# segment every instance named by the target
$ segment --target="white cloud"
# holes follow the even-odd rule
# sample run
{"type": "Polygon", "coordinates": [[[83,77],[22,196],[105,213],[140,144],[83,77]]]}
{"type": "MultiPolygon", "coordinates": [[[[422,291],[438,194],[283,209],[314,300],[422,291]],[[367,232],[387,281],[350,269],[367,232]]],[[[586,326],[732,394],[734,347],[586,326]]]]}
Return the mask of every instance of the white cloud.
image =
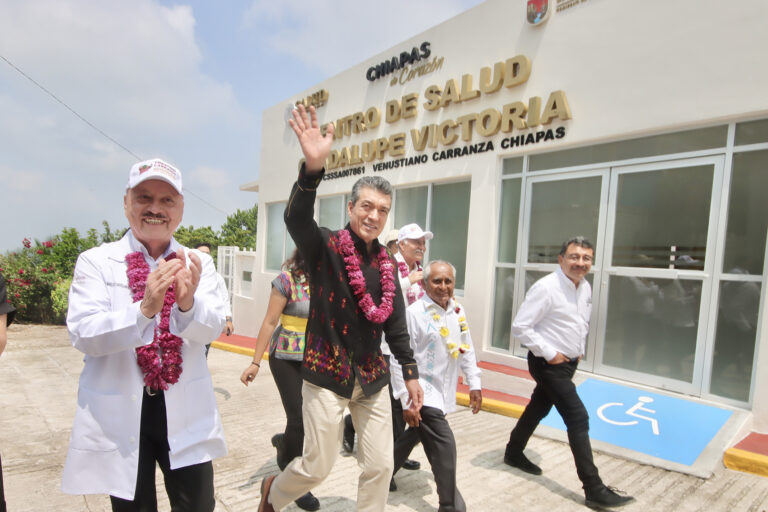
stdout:
{"type": "MultiPolygon", "coordinates": [[[[237,101],[229,84],[212,78],[201,70],[203,56],[196,40],[194,12],[187,6],[164,7],[151,0],[34,0],[3,0],[0,4],[0,54],[90,122],[140,158],[162,156],[185,170],[222,160],[215,153],[216,137],[237,143],[253,122],[250,115],[237,101]]],[[[0,163],[5,185],[0,188],[0,204],[18,214],[19,221],[2,232],[0,251],[17,247],[22,237],[56,234],[64,227],[99,228],[101,219],[123,224],[121,199],[128,169],[138,159],[103,136],[5,62],[0,59],[0,163]]],[[[188,201],[184,222],[216,226],[222,223],[232,203],[222,194],[216,196],[194,177],[189,183],[192,190],[218,208],[214,209],[195,199],[188,201]]]]}
{"type": "Polygon", "coordinates": [[[268,0],[253,0],[243,20],[245,27],[259,32],[265,43],[276,52],[287,54],[297,59],[311,69],[317,69],[329,75],[335,74],[396,44],[438,24],[481,2],[481,0],[391,0],[384,2],[353,0],[294,0],[287,2],[268,0]]]}
{"type": "MultiPolygon", "coordinates": [[[[40,187],[44,181],[44,174],[38,172],[15,169],[10,168],[6,166],[0,166],[0,181],[9,193],[19,195],[34,194],[40,187]]],[[[4,205],[4,210],[7,210],[7,205],[4,205]]]]}

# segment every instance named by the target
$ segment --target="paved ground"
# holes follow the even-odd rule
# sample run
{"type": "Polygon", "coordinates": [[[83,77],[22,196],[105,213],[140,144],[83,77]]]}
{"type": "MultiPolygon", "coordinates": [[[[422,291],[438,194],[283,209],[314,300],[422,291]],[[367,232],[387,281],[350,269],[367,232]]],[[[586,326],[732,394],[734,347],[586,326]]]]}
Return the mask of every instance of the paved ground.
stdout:
{"type": "MultiPolygon", "coordinates": [[[[82,367],[82,355],[71,347],[63,327],[14,325],[10,327],[8,348],[0,360],[0,439],[8,510],[13,512],[38,511],[109,511],[107,496],[67,496],[60,492],[60,480],[76,399],[77,379],[82,367]]],[[[544,476],[531,477],[501,463],[503,447],[514,419],[482,411],[474,416],[464,408],[449,417],[458,443],[458,482],[470,511],[569,511],[586,510],[568,446],[559,442],[534,436],[529,446],[529,457],[544,468],[544,476]]],[[[209,361],[229,448],[229,455],[215,462],[217,511],[255,511],[259,496],[259,483],[264,475],[278,472],[269,437],[283,427],[284,417],[277,392],[266,365],[254,383],[246,389],[239,381],[239,375],[249,361],[248,356],[212,349],[209,361]]],[[[605,481],[637,497],[637,502],[622,509],[628,511],[768,511],[768,478],[731,471],[720,466],[708,481],[598,453],[595,460],[605,481]]],[[[400,490],[389,495],[387,511],[434,511],[437,507],[434,482],[423,452],[419,446],[412,457],[421,461],[425,469],[415,472],[401,472],[395,477],[400,490]]],[[[354,456],[339,456],[331,476],[315,490],[324,511],[354,511],[358,470],[354,456]]],[[[160,491],[160,510],[170,510],[164,493],[160,491]]],[[[286,511],[300,510],[293,504],[286,511]]]]}

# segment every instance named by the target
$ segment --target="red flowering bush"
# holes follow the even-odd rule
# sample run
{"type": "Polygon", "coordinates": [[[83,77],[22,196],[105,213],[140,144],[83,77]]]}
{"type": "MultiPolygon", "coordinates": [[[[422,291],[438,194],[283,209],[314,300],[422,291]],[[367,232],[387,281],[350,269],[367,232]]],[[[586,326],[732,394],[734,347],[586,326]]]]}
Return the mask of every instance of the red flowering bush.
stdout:
{"type": "Polygon", "coordinates": [[[47,264],[45,264],[46,272],[42,271],[45,254],[38,254],[30,242],[30,247],[26,247],[21,251],[1,257],[3,273],[11,302],[17,310],[16,318],[20,321],[50,323],[54,321],[51,306],[51,292],[58,278],[54,272],[48,272],[47,264]]]}
{"type": "Polygon", "coordinates": [[[5,279],[10,301],[17,310],[16,320],[21,322],[40,323],[64,323],[67,306],[67,297],[76,259],[81,252],[104,242],[119,239],[119,233],[113,233],[105,221],[105,232],[100,235],[92,228],[84,238],[75,229],[69,228],[63,230],[60,234],[45,241],[31,241],[28,237],[22,240],[22,249],[0,256],[0,271],[5,279]]]}

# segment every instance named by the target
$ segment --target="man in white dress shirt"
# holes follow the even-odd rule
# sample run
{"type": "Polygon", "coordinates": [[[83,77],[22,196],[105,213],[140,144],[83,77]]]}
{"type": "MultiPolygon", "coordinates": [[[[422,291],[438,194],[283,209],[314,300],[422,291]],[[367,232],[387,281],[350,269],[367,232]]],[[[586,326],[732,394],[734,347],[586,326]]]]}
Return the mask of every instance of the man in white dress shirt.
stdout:
{"type": "Polygon", "coordinates": [[[226,455],[226,447],[210,375],[204,353],[204,345],[220,333],[224,324],[224,305],[218,294],[213,260],[208,255],[181,247],[172,237],[182,218],[184,203],[180,170],[161,160],[155,159],[133,165],[124,197],[124,209],[130,228],[121,240],[90,249],[78,257],[70,291],[67,324],[74,347],[84,353],[84,367],[80,376],[77,407],[63,474],[62,491],[72,494],[109,494],[113,512],[157,511],[155,480],[156,463],[161,468],[172,510],[191,512],[210,512],[215,508],[212,459],[226,455]]]}
{"type": "Polygon", "coordinates": [[[549,412],[554,404],[567,428],[569,443],[575,462],[578,476],[582,482],[588,506],[619,506],[630,502],[634,498],[618,494],[603,484],[593,460],[589,433],[589,417],[572,380],[579,361],[584,355],[591,311],[591,288],[585,277],[591,268],[594,256],[593,245],[582,237],[574,237],[563,244],[558,258],[559,268],[535,283],[529,290],[513,321],[512,332],[528,349],[528,367],[536,385],[528,405],[511,433],[504,457],[504,463],[536,476],[543,471],[523,454],[523,450],[538,424],[549,412]]]}
{"type": "Polygon", "coordinates": [[[455,269],[450,263],[436,260],[429,263],[424,270],[423,279],[426,295],[409,306],[406,312],[408,330],[411,336],[411,344],[419,371],[419,381],[424,391],[424,402],[420,412],[414,412],[408,408],[408,398],[398,365],[393,365],[393,394],[402,400],[405,420],[410,427],[395,441],[394,452],[395,473],[400,468],[415,445],[421,440],[434,475],[439,499],[439,512],[460,512],[466,510],[466,506],[456,484],[456,464],[457,456],[455,440],[445,415],[456,410],[456,391],[460,367],[470,388],[470,407],[475,414],[480,410],[482,399],[480,376],[464,310],[453,298],[455,278],[455,269]]]}

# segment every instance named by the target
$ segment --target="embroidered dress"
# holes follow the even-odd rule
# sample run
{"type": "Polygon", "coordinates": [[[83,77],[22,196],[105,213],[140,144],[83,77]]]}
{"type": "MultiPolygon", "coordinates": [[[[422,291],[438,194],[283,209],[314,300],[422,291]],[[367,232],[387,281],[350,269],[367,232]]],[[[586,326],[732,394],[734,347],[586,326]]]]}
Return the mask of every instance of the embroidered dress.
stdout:
{"type": "Polygon", "coordinates": [[[287,298],[288,302],[283,310],[280,323],[271,337],[269,350],[270,354],[279,359],[301,361],[304,356],[306,324],[309,313],[309,287],[305,278],[298,284],[290,272],[283,272],[272,281],[272,286],[287,298]]]}

